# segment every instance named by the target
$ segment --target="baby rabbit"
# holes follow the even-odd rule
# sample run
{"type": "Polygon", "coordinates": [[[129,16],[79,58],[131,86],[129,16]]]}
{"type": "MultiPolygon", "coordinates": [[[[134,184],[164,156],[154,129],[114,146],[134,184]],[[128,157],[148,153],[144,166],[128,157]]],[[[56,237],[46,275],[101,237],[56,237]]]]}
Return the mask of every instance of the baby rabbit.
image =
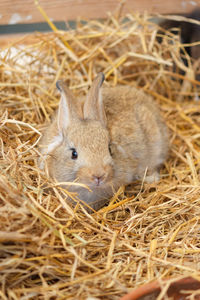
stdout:
{"type": "Polygon", "coordinates": [[[70,191],[77,193],[78,198],[82,200],[96,210],[102,207],[121,185],[129,184],[136,179],[143,179],[146,173],[145,180],[149,182],[159,179],[158,169],[165,160],[168,152],[168,134],[166,126],[161,117],[157,106],[150,97],[143,92],[134,87],[124,86],[109,88],[101,88],[104,78],[103,73],[99,73],[95,79],[82,106],[78,100],[74,98],[70,91],[62,81],[58,81],[56,85],[61,94],[61,98],[58,110],[55,119],[45,132],[40,145],[42,156],[40,159],[40,167],[47,166],[50,176],[54,177],[62,186],[70,191]],[[69,185],[69,182],[75,182],[87,185],[89,189],[75,184],[69,185]],[[64,182],[68,182],[67,186],[64,182]]]}

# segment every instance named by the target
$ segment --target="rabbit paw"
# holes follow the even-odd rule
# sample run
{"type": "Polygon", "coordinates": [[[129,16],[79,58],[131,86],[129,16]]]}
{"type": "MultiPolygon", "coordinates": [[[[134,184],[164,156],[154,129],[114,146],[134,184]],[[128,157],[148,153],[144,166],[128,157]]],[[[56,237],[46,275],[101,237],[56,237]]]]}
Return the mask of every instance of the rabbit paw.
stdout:
{"type": "Polygon", "coordinates": [[[156,171],[150,175],[147,175],[145,178],[145,182],[147,183],[151,183],[158,182],[160,180],[160,176],[158,172],[156,171]]]}

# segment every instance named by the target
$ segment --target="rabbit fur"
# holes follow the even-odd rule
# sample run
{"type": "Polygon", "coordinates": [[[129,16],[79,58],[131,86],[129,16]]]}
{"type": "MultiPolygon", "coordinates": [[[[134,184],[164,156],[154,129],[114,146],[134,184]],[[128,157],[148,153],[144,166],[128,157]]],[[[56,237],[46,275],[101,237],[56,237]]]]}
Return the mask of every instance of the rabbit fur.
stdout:
{"type": "Polygon", "coordinates": [[[159,175],[158,170],[165,160],[168,153],[168,131],[157,106],[150,96],[146,95],[143,91],[133,87],[127,86],[109,87],[101,88],[104,78],[103,73],[99,73],[93,82],[83,105],[74,97],[70,91],[62,81],[57,82],[57,86],[61,94],[61,99],[57,113],[53,121],[44,133],[40,145],[40,149],[42,156],[40,158],[40,166],[42,169],[46,166],[50,175],[58,181],[65,188],[72,192],[77,193],[78,198],[91,207],[96,210],[102,207],[119,187],[130,183],[137,179],[143,179],[146,173],[145,180],[151,182],[159,179],[159,175]],[[68,182],[75,182],[87,185],[89,189],[74,184],[70,186],[68,182]]]}

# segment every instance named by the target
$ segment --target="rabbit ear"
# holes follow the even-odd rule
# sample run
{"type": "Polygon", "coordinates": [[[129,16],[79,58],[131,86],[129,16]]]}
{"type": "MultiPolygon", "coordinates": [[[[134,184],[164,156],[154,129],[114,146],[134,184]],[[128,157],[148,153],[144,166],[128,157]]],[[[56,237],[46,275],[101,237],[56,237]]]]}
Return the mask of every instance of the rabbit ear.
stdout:
{"type": "Polygon", "coordinates": [[[101,92],[101,87],[105,77],[103,73],[99,73],[95,79],[94,80],[89,91],[86,101],[84,105],[83,110],[84,119],[88,119],[101,121],[101,122],[105,127],[106,125],[106,118],[101,92]]]}
{"type": "Polygon", "coordinates": [[[57,119],[57,124],[59,132],[60,133],[61,133],[69,126],[70,122],[73,119],[77,118],[77,113],[76,115],[75,109],[72,104],[74,101],[75,103],[74,98],[70,91],[66,86],[63,81],[60,81],[60,80],[56,82],[56,86],[59,91],[60,91],[61,95],[61,99],[59,105],[57,119]]]}

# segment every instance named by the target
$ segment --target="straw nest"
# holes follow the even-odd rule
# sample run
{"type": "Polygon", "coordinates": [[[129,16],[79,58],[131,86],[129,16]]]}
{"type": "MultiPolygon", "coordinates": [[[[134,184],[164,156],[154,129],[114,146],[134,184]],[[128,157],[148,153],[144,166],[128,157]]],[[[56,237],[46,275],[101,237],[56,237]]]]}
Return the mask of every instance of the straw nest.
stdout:
{"type": "Polygon", "coordinates": [[[151,22],[150,16],[128,14],[125,22],[116,15],[109,16],[104,22],[92,21],[85,24],[78,22],[77,29],[59,33],[55,28],[52,34],[35,34],[33,43],[26,37],[19,42],[1,51],[0,88],[1,109],[0,120],[0,143],[1,167],[0,178],[0,299],[118,299],[133,288],[155,279],[173,278],[191,275],[200,278],[200,199],[199,195],[200,175],[200,127],[199,82],[195,80],[195,65],[184,51],[178,35],[163,35],[162,43],[158,43],[156,36],[160,27],[151,22]],[[122,187],[110,201],[109,205],[94,214],[88,214],[79,203],[74,209],[67,203],[66,196],[60,188],[38,169],[37,164],[38,151],[37,146],[42,130],[58,106],[59,96],[54,83],[62,77],[76,95],[85,94],[95,75],[100,71],[104,71],[106,78],[105,85],[114,86],[118,84],[137,85],[155,98],[170,130],[171,144],[170,156],[161,172],[161,181],[155,184],[145,184],[137,182],[126,189],[122,187]],[[187,61],[187,66],[183,64],[183,55],[187,61]]]}

